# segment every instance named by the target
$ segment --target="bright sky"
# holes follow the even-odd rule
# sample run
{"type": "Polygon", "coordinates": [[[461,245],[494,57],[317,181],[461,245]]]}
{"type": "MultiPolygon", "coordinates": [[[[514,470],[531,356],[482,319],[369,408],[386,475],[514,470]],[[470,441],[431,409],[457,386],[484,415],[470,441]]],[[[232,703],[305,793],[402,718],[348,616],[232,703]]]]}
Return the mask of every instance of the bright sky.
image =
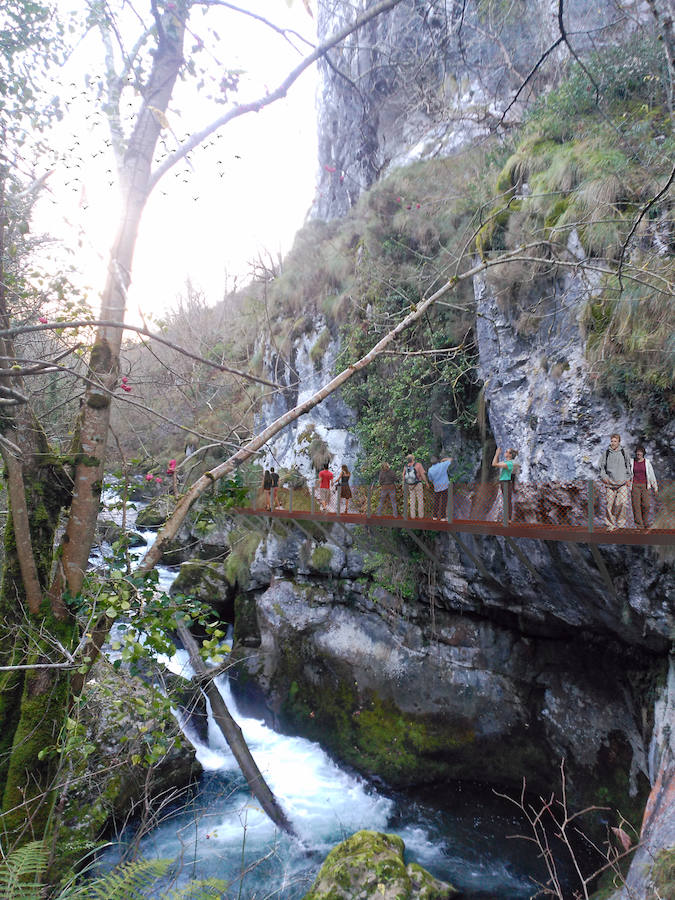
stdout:
{"type": "MultiPolygon", "coordinates": [[[[188,278],[215,304],[236,275],[240,285],[246,278],[249,262],[261,251],[286,252],[313,199],[317,168],[315,100],[316,72],[312,68],[303,74],[284,100],[232,122],[191,155],[192,170],[182,162],[159,183],[146,208],[137,245],[129,303],[129,322],[139,323],[138,309],[156,317],[173,304],[188,278]]],[[[36,218],[37,227],[63,239],[95,302],[103,284],[108,251],[116,225],[118,207],[112,153],[102,143],[108,136],[107,127],[85,91],[86,76],[102,75],[101,52],[94,32],[78,48],[62,77],[66,95],[74,97],[53,139],[60,153],[36,218]]],[[[208,49],[197,56],[219,82],[224,68],[243,70],[238,93],[231,96],[238,102],[249,102],[274,89],[302,58],[278,33],[240,14],[212,8],[207,16],[195,15],[189,20],[195,38],[187,38],[188,53],[196,39],[203,39],[208,49]],[[206,22],[217,29],[218,39],[207,33],[206,22]]],[[[211,121],[227,109],[206,99],[207,87],[198,92],[193,78],[178,85],[168,116],[172,131],[180,136],[211,121]]],[[[289,7],[285,0],[245,0],[239,5],[265,16],[278,25],[294,28],[314,41],[314,23],[299,0],[289,7]]],[[[176,145],[176,138],[166,134],[169,151],[176,145]]]]}

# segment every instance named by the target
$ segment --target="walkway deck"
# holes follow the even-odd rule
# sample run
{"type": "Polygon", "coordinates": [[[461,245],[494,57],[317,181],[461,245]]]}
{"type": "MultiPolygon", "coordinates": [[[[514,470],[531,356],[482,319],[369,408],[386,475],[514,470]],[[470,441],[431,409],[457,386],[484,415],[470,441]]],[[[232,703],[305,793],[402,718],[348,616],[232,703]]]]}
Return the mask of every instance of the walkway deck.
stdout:
{"type": "Polygon", "coordinates": [[[339,522],[344,525],[355,525],[403,529],[415,531],[477,534],[578,543],[595,544],[675,546],[675,529],[653,529],[646,532],[632,528],[618,529],[612,531],[599,527],[590,531],[582,527],[555,525],[514,523],[507,526],[491,521],[455,519],[450,523],[426,518],[410,518],[361,514],[341,514],[282,509],[268,510],[261,508],[234,508],[231,513],[275,519],[318,522],[328,524],[339,522]]]}

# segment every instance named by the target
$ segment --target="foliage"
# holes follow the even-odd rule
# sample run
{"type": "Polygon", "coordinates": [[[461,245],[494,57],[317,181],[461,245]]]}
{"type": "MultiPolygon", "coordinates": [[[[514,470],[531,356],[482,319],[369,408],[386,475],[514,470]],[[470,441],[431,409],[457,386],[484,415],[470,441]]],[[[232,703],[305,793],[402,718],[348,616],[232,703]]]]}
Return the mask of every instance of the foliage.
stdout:
{"type": "Polygon", "coordinates": [[[662,849],[656,856],[651,872],[651,877],[654,883],[655,888],[659,891],[661,897],[675,896],[675,849],[662,849]]]}
{"type": "Polygon", "coordinates": [[[32,841],[17,849],[4,858],[0,866],[0,897],[15,900],[39,900],[43,896],[44,886],[40,880],[49,855],[48,850],[42,841],[32,841]]]}
{"type": "Polygon", "coordinates": [[[228,541],[230,545],[230,553],[226,561],[225,572],[228,581],[233,585],[237,584],[244,590],[248,584],[251,566],[262,537],[261,531],[241,526],[232,530],[228,536],[228,541]]]}
{"type": "MultiPolygon", "coordinates": [[[[156,569],[141,574],[128,571],[125,540],[113,543],[113,555],[104,559],[108,570],[87,573],[81,594],[68,598],[71,609],[85,621],[95,621],[103,613],[109,621],[118,623],[117,635],[111,643],[111,649],[119,655],[112,663],[116,670],[127,664],[132,675],[141,670],[149,656],[156,654],[172,654],[175,647],[173,636],[178,625],[200,624],[216,643],[204,647],[204,653],[212,660],[222,661],[223,657],[217,646],[224,635],[213,618],[213,610],[207,605],[180,594],[171,597],[157,589],[159,575],[156,569]]],[[[87,673],[90,661],[86,657],[81,660],[81,673],[87,673]]]]}
{"type": "Polygon", "coordinates": [[[658,427],[673,415],[671,386],[675,372],[675,346],[672,340],[673,292],[675,224],[671,200],[667,195],[651,204],[669,175],[669,161],[675,154],[675,136],[666,108],[667,75],[658,43],[635,39],[622,47],[609,48],[591,55],[587,67],[601,90],[598,97],[586,73],[575,63],[564,81],[537,104],[495,184],[499,196],[477,236],[478,251],[485,256],[539,239],[548,243],[528,254],[538,260],[512,263],[493,269],[488,279],[500,306],[507,312],[519,333],[526,336],[539,328],[547,308],[543,298],[552,293],[551,286],[566,270],[555,265],[558,259],[570,260],[570,247],[577,238],[590,262],[601,260],[605,269],[615,268],[622,259],[622,274],[586,278],[583,322],[587,337],[587,352],[601,388],[628,405],[646,409],[650,427],[658,427]],[[626,246],[637,217],[650,205],[626,246]]]}
{"type": "Polygon", "coordinates": [[[20,146],[25,143],[29,130],[36,131],[45,128],[53,116],[59,114],[59,98],[49,93],[49,100],[44,101],[45,93],[38,81],[47,77],[50,67],[62,58],[64,51],[64,27],[61,17],[56,15],[51,5],[34,0],[5,0],[0,15],[0,129],[5,143],[11,134],[20,146]]]}
{"type": "MultiPolygon", "coordinates": [[[[56,900],[141,900],[148,896],[148,892],[168,875],[174,861],[166,859],[141,859],[119,865],[110,871],[93,877],[89,874],[65,885],[54,896],[56,900]]],[[[48,857],[48,849],[42,841],[34,841],[12,852],[0,865],[0,897],[15,900],[40,900],[44,895],[44,886],[37,881],[48,857]]],[[[162,896],[167,900],[212,900],[223,895],[227,888],[227,883],[220,879],[213,878],[208,880],[190,881],[183,889],[162,890],[162,896]]]]}
{"type": "Polygon", "coordinates": [[[590,54],[584,61],[584,68],[576,61],[571,62],[567,74],[558,87],[536,102],[528,116],[530,127],[535,126],[550,135],[555,141],[570,140],[577,131],[577,117],[596,114],[600,107],[625,118],[638,106],[644,109],[665,108],[667,103],[668,77],[667,61],[661,42],[654,38],[637,35],[623,44],[605,47],[590,54]]]}

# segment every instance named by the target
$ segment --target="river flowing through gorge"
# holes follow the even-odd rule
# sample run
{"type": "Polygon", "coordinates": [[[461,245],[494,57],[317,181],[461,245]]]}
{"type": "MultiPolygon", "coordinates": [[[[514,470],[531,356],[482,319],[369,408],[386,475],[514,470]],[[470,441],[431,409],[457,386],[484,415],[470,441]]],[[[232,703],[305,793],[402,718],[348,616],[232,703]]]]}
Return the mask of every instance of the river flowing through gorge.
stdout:
{"type": "MultiPolygon", "coordinates": [[[[240,898],[300,898],[308,891],[325,857],[334,846],[360,828],[397,834],[405,841],[407,862],[415,861],[474,900],[525,900],[537,891],[532,880],[544,876],[532,844],[511,838],[524,830],[516,810],[484,786],[463,783],[440,785],[414,796],[389,791],[338,765],[318,744],[300,737],[277,733],[259,719],[239,712],[226,676],[220,676],[216,683],[267,782],[287,813],[299,836],[296,840],[278,832],[251,795],[233,757],[208,708],[207,741],[201,740],[189,725],[183,727],[204,771],[189,805],[166,811],[159,825],[139,839],[136,852],[144,858],[175,859],[170,878],[146,896],[163,897],[173,887],[185,885],[191,878],[219,878],[231,883],[228,896],[240,898]]],[[[105,869],[115,864],[135,842],[134,828],[130,826],[117,844],[105,852],[101,861],[105,869]]],[[[186,652],[179,647],[172,656],[157,659],[173,673],[187,679],[193,675],[186,652]]],[[[178,570],[159,566],[159,589],[167,592],[178,570]]],[[[133,528],[135,512],[127,513],[126,528],[133,528]]],[[[91,565],[101,565],[100,552],[92,554],[91,565]]],[[[142,531],[149,544],[154,540],[154,531],[142,531]]],[[[131,551],[138,559],[147,546],[131,551]]]]}

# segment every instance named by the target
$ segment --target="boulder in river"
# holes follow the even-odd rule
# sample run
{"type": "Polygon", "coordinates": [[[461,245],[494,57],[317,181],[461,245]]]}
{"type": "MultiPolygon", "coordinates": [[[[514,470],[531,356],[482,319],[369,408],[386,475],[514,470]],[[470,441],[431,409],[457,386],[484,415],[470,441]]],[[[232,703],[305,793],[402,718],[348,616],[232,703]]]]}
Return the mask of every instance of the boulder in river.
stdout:
{"type": "Polygon", "coordinates": [[[356,833],[332,849],[326,858],[312,887],[303,900],[383,900],[443,900],[458,895],[458,891],[450,884],[437,879],[416,863],[405,864],[403,857],[405,846],[403,840],[395,835],[365,830],[356,833]]]}
{"type": "Polygon", "coordinates": [[[143,509],[139,509],[136,519],[136,525],[140,528],[157,528],[161,527],[174,510],[175,504],[175,498],[168,495],[162,495],[151,502],[143,509]]]}
{"type": "Polygon", "coordinates": [[[200,560],[191,560],[182,564],[178,574],[170,589],[170,594],[174,596],[180,594],[191,597],[203,603],[209,604],[223,621],[234,622],[234,589],[226,577],[224,563],[219,563],[200,560]]]}

